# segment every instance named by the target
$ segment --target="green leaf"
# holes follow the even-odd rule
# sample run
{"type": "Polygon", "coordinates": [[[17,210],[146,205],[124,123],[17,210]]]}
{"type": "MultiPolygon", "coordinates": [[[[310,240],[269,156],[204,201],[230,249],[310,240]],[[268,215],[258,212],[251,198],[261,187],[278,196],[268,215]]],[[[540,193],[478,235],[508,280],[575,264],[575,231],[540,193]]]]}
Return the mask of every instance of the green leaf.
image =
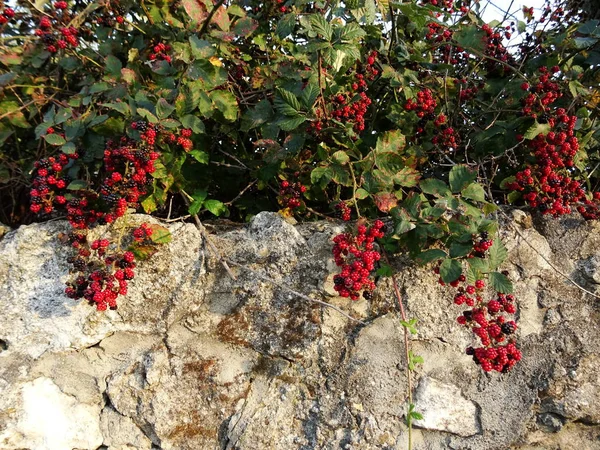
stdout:
{"type": "Polygon", "coordinates": [[[410,333],[414,335],[418,333],[417,329],[416,328],[417,320],[418,319],[414,318],[407,321],[405,321],[401,320],[400,323],[403,327],[407,328],[407,329],[410,333]]]}
{"type": "Polygon", "coordinates": [[[201,134],[205,133],[205,128],[204,124],[201,119],[196,116],[192,115],[187,115],[183,117],[182,116],[181,121],[182,125],[186,128],[191,129],[194,133],[201,134]]]}
{"type": "Polygon", "coordinates": [[[105,65],[107,73],[114,77],[119,78],[121,74],[122,64],[120,60],[116,56],[110,55],[105,58],[105,65]]]}
{"type": "Polygon", "coordinates": [[[489,275],[489,282],[491,287],[498,292],[508,294],[513,292],[513,286],[509,279],[501,273],[497,272],[490,272],[489,275]]]}
{"type": "Polygon", "coordinates": [[[361,38],[367,34],[357,23],[351,22],[340,29],[339,39],[343,41],[353,41],[357,39],[361,38]]]}
{"type": "Polygon", "coordinates": [[[197,215],[201,209],[204,202],[207,196],[207,191],[197,191],[192,194],[193,199],[188,208],[189,214],[193,215],[197,215]]]}
{"type": "Polygon", "coordinates": [[[430,179],[421,180],[419,185],[423,193],[433,195],[437,197],[444,197],[450,194],[450,191],[447,186],[443,181],[432,178],[428,178],[430,179]]]}
{"type": "Polygon", "coordinates": [[[453,193],[457,193],[459,192],[473,182],[477,177],[477,172],[470,170],[466,165],[454,165],[449,174],[449,181],[450,187],[453,193]]]}
{"type": "Polygon", "coordinates": [[[508,255],[507,250],[502,241],[498,236],[493,242],[493,245],[489,248],[488,252],[488,256],[489,266],[490,270],[494,270],[498,268],[506,259],[508,255]]]}
{"type": "Polygon", "coordinates": [[[524,134],[524,138],[530,140],[534,139],[536,137],[540,134],[546,134],[551,131],[551,127],[549,123],[541,124],[536,121],[524,134]]]}
{"type": "Polygon", "coordinates": [[[148,214],[149,214],[156,210],[158,206],[153,195],[148,195],[145,199],[141,201],[141,205],[144,211],[148,214]]]}
{"type": "Polygon", "coordinates": [[[335,162],[341,165],[343,165],[347,163],[350,159],[347,153],[342,150],[338,150],[340,151],[335,152],[331,157],[335,162]]]}
{"type": "Polygon", "coordinates": [[[122,114],[127,116],[131,114],[131,110],[128,104],[124,102],[116,102],[112,103],[108,103],[102,104],[100,105],[119,112],[122,114]]]}
{"type": "Polygon", "coordinates": [[[45,141],[49,144],[54,146],[58,146],[66,144],[66,140],[61,136],[57,134],[48,134],[44,136],[45,141]]]}
{"type": "Polygon", "coordinates": [[[153,223],[150,227],[151,231],[152,229],[152,234],[150,235],[150,239],[153,243],[158,244],[165,244],[171,242],[172,236],[169,230],[165,227],[153,223]]]}
{"type": "Polygon", "coordinates": [[[467,261],[470,267],[477,271],[484,273],[486,273],[490,271],[489,262],[485,259],[475,257],[473,258],[468,258],[467,261]]]}
{"type": "Polygon", "coordinates": [[[310,16],[311,25],[313,29],[327,41],[331,41],[333,33],[333,29],[331,25],[327,21],[323,15],[319,14],[314,14],[310,16]]]}
{"type": "Polygon", "coordinates": [[[381,276],[388,277],[393,275],[393,272],[392,267],[386,264],[382,264],[376,272],[377,276],[381,276]]]}
{"type": "Polygon", "coordinates": [[[445,252],[439,249],[430,249],[422,252],[415,257],[415,260],[420,264],[425,264],[442,259],[449,257],[445,252]]]}
{"type": "Polygon", "coordinates": [[[450,247],[450,257],[453,258],[457,258],[462,257],[467,255],[472,252],[473,247],[471,243],[465,244],[457,242],[453,242],[450,247]]]}
{"type": "Polygon", "coordinates": [[[471,25],[462,28],[454,34],[454,38],[460,46],[478,52],[483,52],[485,45],[485,32],[479,28],[475,25],[471,25]]]}
{"type": "Polygon", "coordinates": [[[442,279],[445,283],[449,283],[454,281],[458,279],[462,272],[462,267],[459,261],[450,258],[444,260],[440,266],[440,275],[442,279]]]}
{"type": "Polygon", "coordinates": [[[311,184],[315,185],[319,185],[323,188],[328,184],[332,177],[333,173],[330,167],[316,167],[311,173],[311,184]]]}
{"type": "Polygon", "coordinates": [[[302,116],[298,116],[296,117],[292,117],[280,119],[277,124],[282,130],[286,131],[290,131],[295,130],[299,126],[306,121],[306,117],[302,116]]]}
{"type": "Polygon", "coordinates": [[[232,122],[236,120],[238,115],[238,106],[236,97],[230,92],[221,90],[215,90],[217,91],[212,91],[209,95],[211,99],[216,107],[222,114],[225,120],[232,122]]]}
{"type": "Polygon", "coordinates": [[[154,124],[159,122],[158,118],[147,109],[145,108],[137,108],[137,112],[140,116],[145,118],[147,121],[154,124]]]}
{"type": "Polygon", "coordinates": [[[214,55],[216,51],[210,42],[199,38],[195,35],[192,35],[189,39],[192,54],[194,58],[201,59],[207,59],[214,55]]]}
{"type": "Polygon", "coordinates": [[[192,150],[192,151],[188,153],[191,157],[192,157],[197,161],[203,164],[208,164],[209,160],[209,156],[206,152],[199,150],[192,150]]]}
{"type": "Polygon", "coordinates": [[[68,142],[64,144],[61,149],[62,153],[67,154],[72,154],[76,153],[77,150],[75,144],[72,142],[68,142]]]}
{"type": "Polygon", "coordinates": [[[307,109],[312,108],[316,100],[320,93],[318,85],[314,83],[308,83],[304,88],[302,92],[301,97],[302,102],[307,109]]]}
{"type": "Polygon", "coordinates": [[[175,109],[175,107],[169,104],[164,98],[160,98],[157,103],[156,106],[156,113],[158,118],[160,119],[164,119],[168,117],[175,109]]]}
{"type": "Polygon", "coordinates": [[[296,24],[297,16],[295,13],[288,13],[290,14],[283,15],[280,19],[278,23],[275,31],[277,35],[281,40],[292,34],[296,24]]]}
{"type": "Polygon", "coordinates": [[[367,198],[370,194],[364,189],[360,188],[356,190],[355,194],[355,198],[359,200],[361,200],[367,198]]]}
{"type": "Polygon", "coordinates": [[[82,190],[87,188],[88,186],[87,182],[86,182],[82,180],[73,180],[67,187],[68,190],[82,190]]]}
{"type": "Polygon", "coordinates": [[[204,207],[209,211],[216,216],[220,216],[228,212],[228,208],[222,202],[217,200],[212,199],[204,202],[204,207]]]}
{"type": "Polygon", "coordinates": [[[135,256],[136,260],[142,261],[147,260],[153,256],[153,255],[159,251],[155,245],[146,245],[135,242],[129,246],[127,250],[132,252],[135,256]]]}
{"type": "Polygon", "coordinates": [[[417,185],[420,177],[420,172],[410,167],[405,167],[397,172],[393,177],[394,182],[400,186],[409,187],[413,187],[417,185]]]}
{"type": "Polygon", "coordinates": [[[299,101],[296,96],[292,93],[284,89],[279,88],[281,89],[277,89],[278,95],[275,100],[275,106],[277,110],[283,114],[290,116],[297,116],[301,109],[301,105],[299,101]]]}
{"type": "Polygon", "coordinates": [[[472,183],[466,187],[461,191],[462,196],[469,199],[481,202],[485,202],[485,190],[480,184],[476,183],[472,183]]]}

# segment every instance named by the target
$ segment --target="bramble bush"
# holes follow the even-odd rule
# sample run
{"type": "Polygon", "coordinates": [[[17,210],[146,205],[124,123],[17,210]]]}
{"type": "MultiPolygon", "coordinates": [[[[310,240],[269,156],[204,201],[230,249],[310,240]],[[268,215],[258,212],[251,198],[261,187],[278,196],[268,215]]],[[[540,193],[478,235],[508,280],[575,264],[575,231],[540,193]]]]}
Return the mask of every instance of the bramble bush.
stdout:
{"type": "MultiPolygon", "coordinates": [[[[598,20],[588,20],[576,11],[550,5],[537,18],[532,8],[523,8],[522,17],[483,23],[477,2],[438,0],[399,3],[388,0],[350,0],[343,2],[293,0],[255,1],[196,0],[162,1],[17,1],[14,8],[0,2],[0,188],[1,220],[12,224],[27,223],[35,217],[67,216],[74,230],[63,239],[77,249],[72,261],[76,275],[66,292],[72,298],[86,298],[99,309],[116,306],[116,296],[125,294],[137,259],[152,255],[159,244],[170,239],[165,229],[154,226],[122,233],[119,243],[87,241],[86,230],[98,224],[111,223],[135,208],[160,217],[190,215],[245,221],[261,210],[274,210],[306,220],[328,215],[357,220],[356,230],[336,237],[334,254],[343,271],[334,278],[341,296],[370,298],[374,284],[370,277],[383,252],[406,252],[419,263],[432,263],[441,283],[453,289],[454,304],[469,307],[457,319],[478,337],[480,347],[466,349],[485,371],[508,371],[521,357],[514,341],[516,302],[509,279],[500,269],[507,253],[496,233],[498,205],[514,204],[553,216],[577,212],[588,220],[600,217],[598,103],[600,99],[600,28],[598,20]],[[384,234],[386,216],[393,225],[384,234]]],[[[379,274],[389,273],[389,266],[380,263],[379,274]]]]}

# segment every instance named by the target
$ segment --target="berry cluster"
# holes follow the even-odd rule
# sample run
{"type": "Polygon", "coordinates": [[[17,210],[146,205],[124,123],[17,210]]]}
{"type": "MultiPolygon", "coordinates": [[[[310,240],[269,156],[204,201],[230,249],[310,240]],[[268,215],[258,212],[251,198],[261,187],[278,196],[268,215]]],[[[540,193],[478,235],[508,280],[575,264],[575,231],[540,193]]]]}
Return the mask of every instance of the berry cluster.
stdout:
{"type": "Polygon", "coordinates": [[[3,25],[10,21],[15,15],[15,10],[9,7],[5,7],[0,15],[0,25],[3,25]]]}
{"type": "Polygon", "coordinates": [[[152,47],[152,50],[149,55],[149,59],[152,61],[166,61],[167,63],[171,63],[172,59],[168,53],[171,52],[172,48],[169,44],[158,43],[152,47]]]}
{"type": "MultiPolygon", "coordinates": [[[[512,294],[507,295],[497,292],[495,298],[486,302],[484,298],[485,281],[479,279],[472,285],[465,285],[466,277],[462,275],[457,279],[449,284],[458,290],[454,296],[453,303],[458,306],[466,305],[470,308],[463,312],[456,320],[459,324],[468,328],[475,334],[481,343],[481,347],[474,348],[470,346],[466,351],[468,355],[472,355],[475,362],[480,365],[485,372],[496,371],[506,373],[521,359],[521,352],[517,349],[513,336],[517,328],[516,322],[507,318],[504,313],[512,315],[516,313],[516,299],[512,294]]],[[[439,274],[439,267],[435,267],[434,272],[439,274]]]]}
{"type": "MultiPolygon", "coordinates": [[[[77,250],[77,255],[69,259],[77,274],[75,281],[69,283],[65,293],[72,298],[85,298],[101,310],[116,308],[116,297],[127,294],[127,281],[134,278],[135,256],[131,251],[121,252],[122,237],[115,245],[105,239],[88,242],[88,230],[97,224],[111,223],[126,213],[129,206],[136,207],[141,197],[152,180],[151,174],[155,171],[155,161],[161,156],[154,148],[158,130],[145,122],[136,122],[131,126],[140,132],[140,142],[124,137],[117,141],[108,140],[105,148],[102,168],[85,189],[67,190],[71,180],[67,174],[72,168],[74,160],[78,159],[78,154],[67,155],[63,154],[36,162],[31,192],[31,212],[49,214],[57,207],[66,210],[67,219],[74,230],[63,239],[77,250]]],[[[152,239],[157,227],[144,224],[131,233],[132,250],[143,248],[145,257],[153,254],[152,248],[157,243],[152,239]]],[[[55,132],[48,128],[47,133],[55,132]]]]}
{"type": "Polygon", "coordinates": [[[35,172],[30,193],[31,199],[31,203],[30,210],[34,213],[40,213],[51,214],[56,207],[64,207],[67,202],[67,187],[71,180],[66,173],[66,168],[70,165],[71,161],[78,158],[77,154],[68,155],[62,154],[58,157],[51,157],[35,162],[34,166],[35,172]]]}
{"type": "Polygon", "coordinates": [[[285,208],[289,208],[291,210],[298,208],[302,205],[302,199],[301,201],[302,194],[306,192],[307,188],[299,182],[290,183],[288,180],[284,180],[280,182],[280,187],[278,199],[279,203],[285,208]]]}
{"type": "Polygon", "coordinates": [[[536,162],[515,174],[515,180],[507,183],[506,188],[523,193],[523,199],[532,207],[536,208],[544,214],[558,216],[571,213],[574,206],[586,220],[600,218],[600,193],[587,194],[583,183],[573,178],[574,173],[574,159],[579,147],[579,142],[575,134],[576,116],[570,116],[564,108],[554,108],[553,103],[563,96],[558,82],[552,80],[551,75],[559,73],[559,67],[555,66],[549,69],[543,66],[540,70],[539,80],[534,84],[523,83],[521,88],[529,93],[522,99],[522,112],[524,116],[531,117],[549,125],[550,131],[538,134],[535,138],[527,142],[526,146],[536,162]]]}
{"type": "Polygon", "coordinates": [[[193,149],[193,143],[191,139],[190,139],[193,133],[191,129],[182,129],[178,137],[175,133],[170,133],[166,135],[164,141],[169,144],[175,143],[180,146],[181,146],[184,151],[188,152],[193,149]]]}
{"type": "Polygon", "coordinates": [[[486,33],[485,38],[485,49],[484,51],[486,58],[484,58],[486,68],[489,75],[496,74],[502,75],[509,70],[505,66],[514,64],[514,58],[503,44],[502,42],[503,38],[510,39],[511,35],[507,30],[503,32],[499,29],[492,29],[489,25],[484,24],[481,29],[486,33]]]}
{"type": "Polygon", "coordinates": [[[376,220],[370,228],[361,223],[357,227],[357,234],[343,233],[334,237],[333,255],[336,265],[342,269],[340,274],[334,276],[334,289],[343,297],[349,297],[353,300],[357,300],[360,296],[359,291],[364,290],[363,297],[369,300],[376,285],[369,277],[375,268],[375,264],[380,258],[380,254],[374,248],[374,239],[384,237],[385,224],[380,220],[376,220]]]}
{"type": "Polygon", "coordinates": [[[349,221],[351,218],[351,209],[347,202],[343,201],[341,201],[335,206],[337,213],[342,220],[345,221],[349,221]]]}
{"type": "Polygon", "coordinates": [[[79,30],[73,26],[69,26],[72,16],[67,8],[68,4],[64,1],[56,1],[53,6],[54,9],[51,15],[43,15],[38,24],[39,28],[35,29],[35,35],[39,37],[42,42],[50,53],[56,53],[59,49],[76,48],[79,46],[79,30]]]}
{"type": "Polygon", "coordinates": [[[486,253],[493,245],[493,240],[489,239],[488,232],[483,231],[478,235],[472,236],[473,246],[473,250],[468,256],[469,258],[474,257],[484,258],[486,253]]]}
{"type": "MultiPolygon", "coordinates": [[[[66,294],[69,298],[76,299],[84,298],[99,311],[118,308],[116,301],[119,295],[123,296],[127,294],[128,282],[135,277],[136,259],[134,252],[119,250],[119,246],[113,247],[108,239],[96,239],[89,244],[87,230],[78,230],[62,236],[62,240],[69,244],[77,251],[77,255],[68,259],[75,273],[75,279],[67,283],[66,294]]],[[[157,227],[151,227],[145,223],[132,231],[130,239],[136,243],[131,246],[133,250],[141,246],[153,248],[157,244],[151,239],[157,227]]]]}
{"type": "Polygon", "coordinates": [[[99,9],[95,11],[94,18],[95,22],[100,25],[104,25],[111,28],[115,26],[115,23],[122,24],[125,22],[126,9],[120,5],[119,1],[115,0],[111,0],[110,2],[106,2],[103,6],[105,7],[99,9]]]}
{"type": "MultiPolygon", "coordinates": [[[[364,65],[358,60],[356,70],[350,73],[351,76],[349,80],[350,88],[347,92],[341,92],[331,97],[328,103],[333,106],[329,116],[336,121],[351,124],[354,133],[359,134],[363,132],[365,128],[365,115],[372,101],[365,92],[369,89],[367,81],[373,81],[379,73],[379,71],[376,66],[377,52],[374,51],[369,54],[364,65]]],[[[318,120],[311,123],[309,131],[318,136],[323,128],[331,125],[327,119],[323,117],[323,111],[318,108],[317,113],[318,120]]]]}

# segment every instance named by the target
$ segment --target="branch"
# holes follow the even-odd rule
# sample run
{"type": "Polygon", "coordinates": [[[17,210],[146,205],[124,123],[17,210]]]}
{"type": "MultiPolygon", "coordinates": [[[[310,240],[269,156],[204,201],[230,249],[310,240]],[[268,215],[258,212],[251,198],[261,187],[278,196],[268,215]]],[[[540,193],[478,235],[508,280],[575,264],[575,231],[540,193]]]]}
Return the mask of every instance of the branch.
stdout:
{"type": "Polygon", "coordinates": [[[225,2],[225,0],[219,0],[214,6],[213,8],[208,15],[202,26],[202,27],[197,35],[201,36],[205,33],[212,19],[216,12],[225,2]]]}

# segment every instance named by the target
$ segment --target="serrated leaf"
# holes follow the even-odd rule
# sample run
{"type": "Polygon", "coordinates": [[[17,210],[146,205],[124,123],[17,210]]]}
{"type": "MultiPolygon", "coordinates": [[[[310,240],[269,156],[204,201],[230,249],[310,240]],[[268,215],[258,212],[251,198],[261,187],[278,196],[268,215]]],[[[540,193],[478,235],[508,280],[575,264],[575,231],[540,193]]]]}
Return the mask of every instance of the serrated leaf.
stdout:
{"type": "Polygon", "coordinates": [[[294,94],[284,89],[277,89],[278,96],[275,100],[275,106],[277,110],[286,115],[291,116],[297,116],[301,109],[301,105],[299,101],[294,94]]]}
{"type": "Polygon", "coordinates": [[[153,224],[149,226],[153,233],[150,235],[150,239],[153,243],[158,244],[165,244],[171,242],[172,236],[170,232],[166,227],[157,224],[153,224]]]}
{"type": "Polygon", "coordinates": [[[333,27],[327,21],[323,15],[319,14],[314,14],[310,16],[310,21],[313,29],[326,40],[329,41],[331,40],[333,33],[333,27]]]}
{"type": "Polygon", "coordinates": [[[448,254],[440,249],[430,249],[422,252],[415,257],[415,260],[420,264],[425,264],[442,259],[448,258],[448,254]]]}
{"type": "Polygon", "coordinates": [[[551,131],[551,127],[549,123],[541,124],[536,121],[524,134],[524,138],[530,140],[534,139],[536,137],[540,134],[546,134],[551,131]]]}
{"type": "Polygon", "coordinates": [[[221,112],[225,120],[232,122],[236,120],[238,115],[239,110],[236,97],[230,92],[221,90],[217,90],[211,92],[209,96],[218,110],[221,112]]]}
{"type": "Polygon", "coordinates": [[[432,178],[428,178],[430,179],[421,180],[419,185],[423,193],[433,195],[437,197],[445,197],[451,193],[447,185],[443,181],[432,178]]]}
{"type": "Polygon", "coordinates": [[[282,130],[287,131],[291,131],[295,129],[299,126],[306,121],[306,117],[302,116],[298,116],[296,117],[291,117],[282,119],[277,122],[277,124],[282,130]]]}
{"type": "Polygon", "coordinates": [[[153,256],[158,250],[156,246],[152,245],[142,245],[138,243],[133,243],[135,244],[130,245],[127,250],[132,252],[135,256],[136,260],[140,260],[141,261],[146,260],[153,256]]]}
{"type": "Polygon", "coordinates": [[[112,103],[107,103],[100,105],[106,107],[119,112],[124,115],[129,115],[131,112],[130,108],[128,104],[124,102],[116,102],[112,103]]]}
{"type": "Polygon", "coordinates": [[[449,181],[450,187],[453,193],[457,193],[469,185],[474,182],[477,177],[477,172],[470,170],[466,165],[454,165],[449,174],[449,181]]]}
{"type": "Polygon", "coordinates": [[[156,113],[158,118],[160,119],[164,119],[168,117],[175,109],[175,107],[169,104],[164,98],[160,98],[157,103],[156,106],[156,113]]]}
{"type": "Polygon", "coordinates": [[[440,266],[440,275],[442,279],[445,283],[449,283],[454,281],[458,279],[462,272],[462,267],[460,263],[456,260],[447,258],[443,261],[440,266]]]}
{"type": "Polygon", "coordinates": [[[470,267],[471,267],[475,270],[484,273],[490,272],[489,263],[487,260],[480,258],[475,257],[473,258],[468,258],[467,261],[470,267]]]}
{"type": "Polygon", "coordinates": [[[367,198],[370,194],[364,189],[360,188],[356,190],[355,194],[355,198],[359,200],[361,200],[367,198]]]}
{"type": "Polygon", "coordinates": [[[366,33],[356,22],[352,22],[342,27],[339,35],[339,39],[343,41],[352,41],[360,38],[366,35],[366,33]]]}
{"type": "Polygon", "coordinates": [[[189,214],[193,215],[197,215],[201,209],[204,202],[207,196],[207,191],[195,191],[192,196],[193,200],[190,204],[188,208],[189,214]]]}
{"type": "Polygon", "coordinates": [[[72,154],[76,153],[77,150],[75,144],[72,142],[66,142],[61,148],[62,153],[67,154],[72,154]]]}
{"type": "Polygon", "coordinates": [[[335,162],[341,165],[343,165],[347,163],[350,159],[347,153],[342,150],[338,150],[340,151],[335,152],[331,157],[335,162]]]}
{"type": "Polygon", "coordinates": [[[376,272],[377,275],[380,276],[388,277],[393,275],[393,271],[391,267],[390,266],[386,264],[382,264],[381,266],[376,272]]]}
{"type": "Polygon", "coordinates": [[[450,257],[453,258],[457,258],[462,257],[467,255],[471,252],[473,248],[472,244],[466,244],[457,242],[453,242],[450,247],[450,257]]]}
{"type": "Polygon", "coordinates": [[[140,116],[145,118],[148,122],[153,123],[158,123],[159,121],[157,117],[147,109],[145,108],[137,108],[137,112],[140,116]]]}
{"type": "Polygon", "coordinates": [[[108,55],[105,59],[106,72],[112,76],[119,77],[121,73],[122,65],[121,61],[113,55],[108,55]]]}
{"type": "Polygon", "coordinates": [[[56,146],[64,145],[66,142],[65,138],[57,134],[48,134],[43,137],[48,144],[56,146]]]}
{"type": "Polygon", "coordinates": [[[209,156],[206,152],[199,150],[192,150],[192,151],[188,153],[191,157],[192,157],[197,161],[203,164],[208,164],[209,160],[209,156]]]}
{"type": "Polygon", "coordinates": [[[207,59],[214,55],[216,51],[210,42],[199,38],[195,35],[192,35],[189,39],[190,44],[191,52],[194,57],[198,59],[207,59]]]}
{"type": "Polygon", "coordinates": [[[216,216],[220,216],[228,212],[228,210],[227,206],[222,203],[223,202],[216,200],[212,199],[204,202],[204,207],[210,212],[216,216]]]}
{"type": "Polygon", "coordinates": [[[481,202],[485,202],[485,190],[480,184],[476,183],[472,183],[466,187],[461,191],[461,195],[466,198],[469,199],[481,202]]]}
{"type": "Polygon", "coordinates": [[[149,214],[156,210],[157,209],[157,205],[155,199],[153,195],[150,195],[141,201],[141,205],[145,213],[149,214]]]}
{"type": "Polygon", "coordinates": [[[497,272],[490,272],[489,275],[489,283],[492,288],[498,292],[508,294],[513,292],[513,286],[510,280],[506,276],[501,273],[497,272]]]}
{"type": "Polygon", "coordinates": [[[297,16],[295,13],[291,13],[282,16],[277,24],[276,30],[275,31],[277,35],[281,40],[292,34],[296,24],[297,16]]]}
{"type": "Polygon", "coordinates": [[[494,270],[498,268],[506,259],[508,255],[507,250],[500,238],[497,237],[494,241],[492,246],[489,248],[488,252],[489,270],[494,270]]]}
{"type": "Polygon", "coordinates": [[[307,109],[311,109],[314,104],[316,100],[320,93],[319,87],[313,83],[308,83],[305,87],[302,92],[301,97],[302,102],[307,109]]]}
{"type": "Polygon", "coordinates": [[[186,128],[191,129],[195,133],[201,134],[205,133],[205,126],[201,119],[196,116],[192,115],[187,115],[181,118],[181,124],[186,128]]]}

